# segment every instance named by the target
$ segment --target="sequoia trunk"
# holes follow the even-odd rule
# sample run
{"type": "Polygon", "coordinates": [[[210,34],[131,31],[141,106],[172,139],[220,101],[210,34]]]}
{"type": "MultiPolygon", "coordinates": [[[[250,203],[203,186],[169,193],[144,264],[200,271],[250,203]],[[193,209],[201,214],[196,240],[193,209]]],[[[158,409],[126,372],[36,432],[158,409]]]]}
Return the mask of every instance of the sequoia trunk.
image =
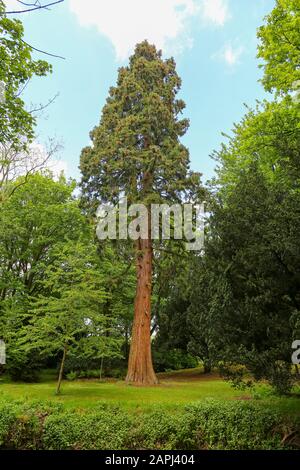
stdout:
{"type": "Polygon", "coordinates": [[[131,341],[128,368],[128,373],[125,381],[129,383],[134,383],[138,385],[152,385],[158,383],[153,367],[151,351],[151,336],[150,332],[151,326],[151,302],[152,280],[152,242],[150,234],[147,240],[139,239],[136,245],[137,288],[136,293],[134,309],[134,318],[131,341]]]}

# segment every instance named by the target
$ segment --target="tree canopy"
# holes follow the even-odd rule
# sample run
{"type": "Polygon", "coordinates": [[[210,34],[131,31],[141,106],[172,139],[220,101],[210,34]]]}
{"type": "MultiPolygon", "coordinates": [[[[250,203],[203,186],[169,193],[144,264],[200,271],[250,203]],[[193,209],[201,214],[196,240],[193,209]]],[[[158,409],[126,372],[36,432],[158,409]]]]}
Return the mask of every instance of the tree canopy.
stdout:
{"type": "Polygon", "coordinates": [[[34,60],[32,56],[32,48],[24,40],[24,30],[22,22],[18,19],[12,18],[8,18],[5,14],[5,7],[2,0],[0,2],[0,79],[3,89],[3,95],[0,100],[0,143],[9,142],[19,149],[24,147],[34,136],[35,117],[27,108],[21,96],[23,90],[33,76],[44,76],[51,71],[51,67],[46,61],[40,60],[34,60]]]}

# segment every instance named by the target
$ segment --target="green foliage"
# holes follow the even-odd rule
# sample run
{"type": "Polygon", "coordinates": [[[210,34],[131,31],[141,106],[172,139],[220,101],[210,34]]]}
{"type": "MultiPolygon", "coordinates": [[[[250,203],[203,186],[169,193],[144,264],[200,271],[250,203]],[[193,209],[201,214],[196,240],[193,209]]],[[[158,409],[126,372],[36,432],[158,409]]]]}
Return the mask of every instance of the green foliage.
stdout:
{"type": "Polygon", "coordinates": [[[229,450],[278,449],[282,448],[281,439],[280,428],[282,421],[279,415],[273,410],[250,403],[246,402],[230,402],[222,403],[212,400],[199,404],[191,405],[187,407],[187,412],[190,416],[190,418],[196,428],[196,439],[200,448],[213,449],[224,449],[229,450]]]}
{"type": "Polygon", "coordinates": [[[81,162],[83,202],[94,208],[102,201],[117,202],[123,192],[130,202],[146,204],[165,201],[180,201],[184,192],[199,188],[199,174],[189,174],[189,152],[180,141],[190,123],[185,119],[180,119],[180,115],[185,106],[184,102],[176,98],[181,86],[181,81],[176,72],[176,65],[173,59],[162,60],[162,51],[158,51],[145,40],[136,46],[135,53],[130,59],[129,66],[120,68],[116,87],[111,87],[107,102],[103,110],[100,125],[94,128],[90,135],[94,146],[83,149],[81,157],[81,162]]]}
{"type": "Polygon", "coordinates": [[[291,347],[293,336],[297,335],[296,320],[299,315],[298,275],[299,267],[299,193],[292,191],[288,193],[279,185],[268,182],[266,177],[254,165],[238,179],[234,192],[228,193],[214,205],[207,237],[205,257],[199,260],[194,290],[191,299],[189,318],[192,338],[190,346],[195,354],[198,336],[206,343],[208,352],[216,365],[220,361],[245,365],[256,379],[267,378],[282,394],[284,381],[287,392],[291,387],[292,378],[291,371],[291,347]],[[291,381],[286,379],[289,374],[291,381]]]}
{"type": "Polygon", "coordinates": [[[251,396],[256,400],[263,400],[267,399],[271,397],[275,397],[274,390],[270,385],[261,383],[263,384],[256,385],[251,391],[251,396]]]}
{"type": "MultiPolygon", "coordinates": [[[[26,186],[22,186],[3,204],[0,219],[3,229],[0,240],[1,277],[0,284],[1,302],[0,335],[7,343],[7,370],[15,380],[35,381],[40,367],[51,355],[57,356],[66,343],[70,349],[76,344],[76,354],[91,360],[109,357],[119,357],[122,343],[116,322],[116,311],[107,307],[112,298],[110,292],[115,292],[119,275],[124,265],[113,263],[113,258],[105,254],[100,259],[91,234],[91,229],[72,196],[74,185],[66,183],[62,178],[58,183],[50,177],[36,174],[30,177],[26,186]],[[110,279],[109,275],[114,271],[116,279],[110,279]]],[[[116,301],[124,296],[124,290],[121,289],[116,301]]]]}
{"type": "Polygon", "coordinates": [[[73,381],[77,379],[79,374],[77,373],[79,372],[70,371],[72,372],[67,373],[66,375],[66,379],[70,381],[73,381]]]}
{"type": "Polygon", "coordinates": [[[43,405],[37,402],[29,407],[23,402],[0,403],[0,448],[6,449],[88,450],[117,449],[183,449],[215,449],[238,450],[269,449],[293,448],[293,441],[286,440],[286,431],[292,432],[294,437],[299,431],[299,421],[288,420],[272,409],[246,402],[225,402],[209,400],[205,402],[188,405],[181,412],[173,413],[160,405],[148,413],[133,414],[119,407],[104,404],[84,413],[79,411],[66,412],[60,407],[55,407],[50,404],[43,405]]]}
{"type": "Polygon", "coordinates": [[[127,442],[130,431],[133,427],[133,419],[129,414],[112,407],[101,407],[91,413],[81,414],[72,412],[61,415],[53,415],[46,419],[44,430],[44,447],[50,450],[67,450],[71,449],[82,450],[123,449],[127,447],[127,442]]]}
{"type": "MultiPolygon", "coordinates": [[[[80,165],[82,176],[81,186],[83,207],[94,215],[100,203],[118,203],[121,198],[125,196],[130,204],[142,203],[147,207],[155,203],[188,201],[193,197],[198,198],[200,191],[200,178],[198,173],[191,172],[189,168],[189,152],[180,140],[187,131],[189,124],[188,119],[181,119],[181,115],[185,107],[185,103],[177,97],[181,87],[181,81],[176,71],[176,65],[173,58],[164,60],[161,52],[145,41],[137,45],[127,67],[120,67],[116,86],[110,89],[108,98],[102,112],[100,123],[90,134],[92,145],[82,150],[80,165]]],[[[135,257],[139,258],[142,266],[146,253],[158,258],[161,246],[159,242],[153,251],[149,235],[149,249],[142,246],[141,238],[135,246],[135,257]]],[[[142,294],[141,290],[146,289],[142,298],[149,300],[152,289],[152,265],[146,263],[150,280],[145,287],[138,283],[137,299],[142,294]]],[[[128,354],[129,321],[127,321],[125,333],[126,337],[125,350],[126,358],[128,354]]],[[[132,341],[140,344],[138,338],[134,336],[132,341]]],[[[150,233],[150,217],[146,222],[150,233]]],[[[145,342],[150,340],[148,331],[145,342]]],[[[127,247],[127,252],[131,252],[131,257],[133,250],[127,247]]]]}
{"type": "Polygon", "coordinates": [[[0,60],[1,64],[0,73],[0,81],[5,83],[5,99],[0,101],[0,143],[8,142],[18,148],[23,148],[28,140],[32,140],[34,135],[35,118],[30,112],[26,110],[24,102],[20,97],[20,93],[30,79],[35,76],[43,76],[52,70],[50,65],[46,62],[40,60],[34,61],[31,56],[32,48],[23,41],[24,33],[23,25],[20,20],[7,18],[4,13],[5,7],[2,0],[0,2],[0,60]]]}
{"type": "Polygon", "coordinates": [[[151,449],[163,449],[161,450],[178,449],[184,450],[195,449],[196,444],[188,414],[172,414],[167,412],[163,407],[157,406],[149,413],[141,417],[140,422],[135,431],[131,444],[134,448],[151,449]]]}
{"type": "MultiPolygon", "coordinates": [[[[258,50],[258,57],[265,61],[264,70],[263,84],[266,90],[271,91],[275,90],[278,93],[285,93],[290,92],[294,89],[293,85],[300,80],[300,72],[299,68],[300,56],[300,9],[298,0],[276,0],[275,8],[272,11],[266,18],[266,24],[259,29],[258,36],[260,43],[258,50]]],[[[300,81],[298,85],[300,90],[300,81]]]]}
{"type": "Polygon", "coordinates": [[[221,362],[223,372],[237,385],[244,385],[254,380],[267,379],[280,394],[290,391],[295,377],[292,373],[291,360],[291,344],[299,333],[300,298],[299,293],[299,232],[300,134],[299,130],[300,102],[291,98],[292,85],[299,77],[299,30],[300,12],[298,2],[293,0],[277,0],[275,7],[258,33],[260,41],[259,54],[265,61],[263,82],[267,90],[284,95],[280,101],[258,103],[256,109],[249,109],[240,123],[234,126],[233,135],[215,156],[218,162],[217,177],[211,183],[211,196],[209,200],[210,217],[207,229],[205,255],[195,259],[195,276],[191,292],[188,322],[190,333],[189,351],[217,365],[221,362]]]}
{"type": "Polygon", "coordinates": [[[56,182],[50,177],[37,174],[29,177],[27,185],[18,186],[18,181],[14,184],[17,189],[1,206],[0,223],[1,227],[0,248],[0,336],[5,340],[7,347],[8,368],[16,378],[18,369],[21,373],[19,379],[36,373],[35,368],[40,364],[41,360],[29,352],[17,347],[22,328],[28,324],[28,316],[33,298],[42,295],[49,294],[49,288],[44,285],[47,270],[59,255],[63,240],[76,240],[88,232],[87,224],[72,196],[74,184],[69,184],[62,179],[56,182]]]}
{"type": "Polygon", "coordinates": [[[45,269],[45,278],[42,283],[45,294],[32,299],[30,312],[25,316],[28,324],[19,331],[16,347],[27,352],[34,352],[38,355],[47,357],[63,352],[63,357],[61,365],[61,373],[63,373],[66,355],[70,352],[94,360],[98,358],[121,357],[120,349],[122,341],[116,334],[116,319],[109,317],[103,309],[107,295],[105,291],[103,278],[96,252],[96,247],[86,239],[84,244],[80,242],[63,243],[58,249],[56,259],[45,269]]]}
{"type": "Polygon", "coordinates": [[[61,349],[66,343],[69,347],[75,344],[80,349],[83,333],[89,334],[91,341],[99,330],[99,335],[104,334],[101,330],[108,321],[100,310],[105,300],[105,293],[102,286],[103,280],[101,272],[97,269],[96,256],[91,244],[77,242],[58,246],[55,261],[45,269],[45,280],[41,283],[46,294],[33,300],[28,329],[22,332],[26,334],[24,340],[30,349],[44,349],[47,354],[61,349]]]}
{"type": "Polygon", "coordinates": [[[21,381],[27,383],[33,383],[39,381],[39,374],[43,365],[41,358],[34,353],[25,353],[21,348],[15,347],[10,353],[10,363],[6,366],[6,370],[12,380],[17,381],[21,381]]]}
{"type": "Polygon", "coordinates": [[[198,361],[195,357],[180,349],[161,349],[157,350],[154,346],[153,353],[153,361],[157,372],[161,372],[173,370],[187,369],[197,367],[198,361]]]}
{"type": "Polygon", "coordinates": [[[99,379],[100,377],[101,371],[97,369],[87,369],[89,370],[75,371],[77,372],[73,371],[71,372],[66,375],[67,380],[73,381],[77,379],[99,379]]]}
{"type": "Polygon", "coordinates": [[[217,177],[214,183],[218,185],[218,191],[224,200],[233,191],[240,178],[254,165],[260,170],[269,183],[281,185],[282,190],[288,191],[297,187],[300,176],[299,171],[299,159],[300,131],[299,127],[300,115],[300,103],[294,103],[287,99],[280,102],[266,102],[257,104],[256,110],[247,108],[247,113],[240,123],[235,124],[232,137],[230,137],[227,145],[223,145],[220,151],[215,153],[215,158],[219,164],[217,168],[217,177]]]}
{"type": "Polygon", "coordinates": [[[86,371],[90,369],[97,370],[95,369],[100,369],[100,367],[101,359],[92,358],[83,356],[79,356],[76,354],[69,354],[67,358],[66,357],[65,368],[65,373],[69,373],[74,372],[78,373],[86,371]]]}
{"type": "Polygon", "coordinates": [[[38,415],[36,415],[34,409],[28,409],[19,403],[10,403],[0,402],[0,448],[9,449],[27,449],[36,450],[39,446],[39,434],[40,428],[38,415]]]}
{"type": "Polygon", "coordinates": [[[162,251],[156,260],[154,268],[154,275],[156,280],[154,285],[153,300],[153,321],[156,328],[156,335],[153,341],[153,358],[155,369],[159,372],[170,370],[176,370],[197,367],[198,361],[195,357],[197,353],[195,355],[191,354],[187,351],[187,347],[190,340],[190,329],[187,321],[190,302],[190,289],[193,284],[194,276],[194,258],[193,254],[187,252],[183,246],[172,241],[169,246],[170,250],[162,251]]]}

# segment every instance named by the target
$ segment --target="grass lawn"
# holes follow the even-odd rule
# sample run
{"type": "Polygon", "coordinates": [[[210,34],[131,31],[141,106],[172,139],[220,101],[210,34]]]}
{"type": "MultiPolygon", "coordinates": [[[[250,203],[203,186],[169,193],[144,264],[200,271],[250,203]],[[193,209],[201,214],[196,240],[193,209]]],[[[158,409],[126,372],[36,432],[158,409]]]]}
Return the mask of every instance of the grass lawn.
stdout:
{"type": "MultiPolygon", "coordinates": [[[[43,400],[63,403],[66,408],[86,409],[95,407],[98,403],[114,403],[133,410],[141,409],[145,410],[150,409],[153,404],[161,404],[175,411],[179,407],[187,403],[210,398],[225,400],[247,400],[256,399],[251,392],[247,391],[234,390],[230,385],[222,380],[215,374],[203,375],[200,370],[194,369],[159,375],[160,384],[149,388],[129,386],[121,381],[110,380],[101,382],[96,380],[78,380],[73,382],[63,381],[62,392],[60,396],[55,396],[55,378],[48,374],[43,377],[41,382],[33,384],[13,383],[4,380],[0,381],[0,398],[9,399],[43,400]]],[[[271,395],[266,387],[258,385],[254,396],[263,405],[267,403],[289,414],[300,414],[300,395],[287,398],[279,398],[271,395]]]]}

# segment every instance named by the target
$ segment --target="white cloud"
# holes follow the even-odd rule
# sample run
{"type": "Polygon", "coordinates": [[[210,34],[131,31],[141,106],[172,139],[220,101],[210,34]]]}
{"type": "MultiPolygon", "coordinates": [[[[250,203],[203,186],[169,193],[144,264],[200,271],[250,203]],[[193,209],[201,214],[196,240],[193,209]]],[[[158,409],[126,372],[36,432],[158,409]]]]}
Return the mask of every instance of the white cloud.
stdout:
{"type": "Polygon", "coordinates": [[[90,0],[69,0],[71,11],[77,15],[79,21],[82,26],[96,26],[100,33],[108,37],[114,46],[119,60],[124,60],[132,51],[136,43],[145,39],[156,44],[160,48],[166,47],[166,42],[171,41],[178,37],[184,30],[187,19],[196,13],[196,3],[192,0],[90,0]]]}
{"type": "Polygon", "coordinates": [[[193,18],[202,18],[202,23],[222,26],[229,17],[227,0],[84,0],[69,0],[70,9],[77,17],[80,24],[85,27],[96,27],[100,33],[107,37],[114,46],[118,60],[125,60],[133,50],[135,44],[145,39],[153,43],[159,48],[166,50],[181,50],[187,47],[191,47],[192,41],[189,32],[189,21],[193,18]]]}
{"type": "Polygon", "coordinates": [[[9,8],[13,8],[15,10],[20,9],[17,7],[20,7],[20,3],[16,0],[4,0],[4,3],[7,9],[9,8]]]}
{"type": "MultiPolygon", "coordinates": [[[[23,5],[19,2],[16,0],[4,0],[4,3],[7,11],[15,11],[24,10],[33,7],[23,5]]],[[[27,3],[34,3],[34,1],[30,2],[27,3]]]]}
{"type": "Polygon", "coordinates": [[[30,146],[30,159],[26,154],[26,169],[25,173],[30,172],[34,173],[37,172],[45,173],[45,172],[50,171],[54,179],[58,180],[62,173],[67,176],[68,168],[68,163],[65,161],[58,158],[53,158],[53,155],[58,153],[61,149],[61,145],[53,143],[51,148],[51,143],[48,143],[45,145],[35,141],[30,146]]]}
{"type": "Polygon", "coordinates": [[[55,180],[59,179],[62,173],[67,176],[68,166],[67,162],[62,160],[53,158],[53,154],[57,154],[60,148],[59,144],[50,144],[44,145],[36,141],[31,143],[27,152],[17,152],[10,148],[0,145],[0,157],[5,158],[6,164],[0,170],[0,180],[7,178],[5,175],[8,171],[8,179],[13,181],[22,176],[37,173],[45,174],[50,172],[55,180]]]}
{"type": "MultiPolygon", "coordinates": [[[[159,48],[163,49],[168,53],[179,53],[193,44],[189,29],[189,20],[196,18],[203,25],[223,26],[230,17],[228,0],[68,0],[70,9],[77,17],[80,24],[85,27],[96,27],[100,33],[107,37],[114,46],[118,60],[125,60],[133,51],[135,44],[145,39],[153,43],[159,48]]],[[[4,0],[8,9],[18,10],[26,8],[16,0],[4,0]]]]}
{"type": "Polygon", "coordinates": [[[66,176],[68,172],[68,163],[60,158],[55,158],[52,156],[58,154],[62,148],[61,144],[53,142],[49,142],[45,145],[36,141],[30,145],[30,158],[27,157],[27,162],[28,160],[30,167],[26,170],[34,169],[33,173],[38,172],[44,173],[50,171],[54,179],[58,180],[62,173],[66,176]]]}
{"type": "Polygon", "coordinates": [[[58,160],[52,159],[47,163],[47,167],[51,172],[55,180],[59,179],[62,173],[63,174],[66,176],[68,172],[68,164],[66,161],[62,160],[58,160]]]}
{"type": "Polygon", "coordinates": [[[201,11],[202,9],[202,16],[204,21],[209,21],[219,26],[223,26],[227,20],[229,20],[231,16],[229,11],[228,2],[227,0],[202,0],[201,11]]]}
{"type": "Polygon", "coordinates": [[[243,47],[239,45],[235,46],[231,43],[228,43],[224,45],[224,46],[220,51],[213,55],[213,58],[216,59],[223,61],[229,66],[232,67],[239,63],[241,55],[242,55],[244,51],[243,47]]]}

